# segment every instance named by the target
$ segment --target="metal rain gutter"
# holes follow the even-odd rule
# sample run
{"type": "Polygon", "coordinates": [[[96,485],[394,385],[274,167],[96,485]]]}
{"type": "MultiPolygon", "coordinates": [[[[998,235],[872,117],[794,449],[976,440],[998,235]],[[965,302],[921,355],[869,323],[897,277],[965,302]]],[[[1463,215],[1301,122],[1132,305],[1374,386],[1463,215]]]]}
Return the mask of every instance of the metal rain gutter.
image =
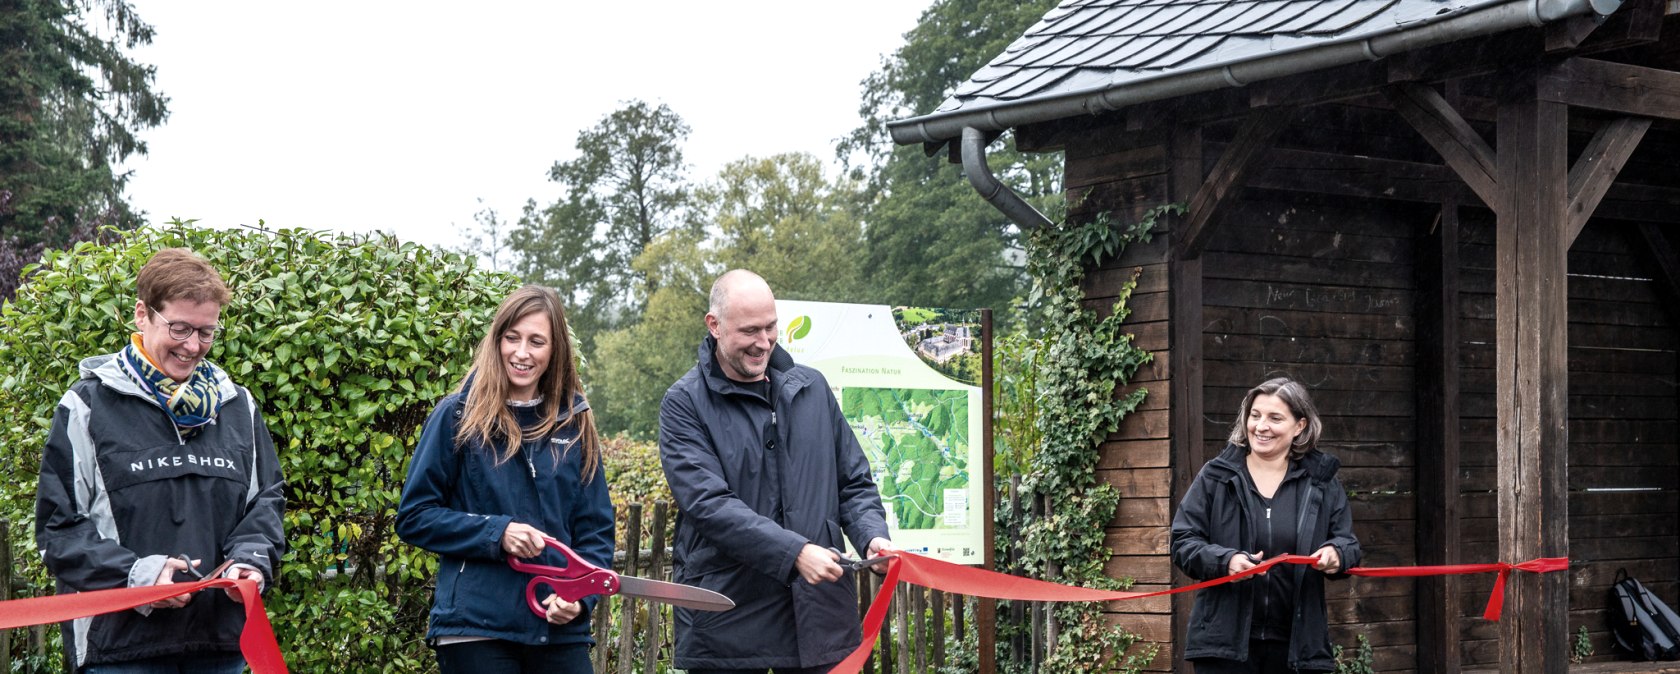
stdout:
{"type": "Polygon", "coordinates": [[[989,142],[984,131],[970,127],[962,130],[961,156],[964,173],[975,190],[989,203],[1025,231],[1053,226],[1051,221],[1006,185],[997,179],[991,171],[986,160],[985,149],[989,142]]]}
{"type": "Polygon", "coordinates": [[[1353,63],[1469,38],[1526,27],[1537,27],[1559,19],[1591,13],[1604,17],[1619,8],[1623,0],[1516,0],[1453,16],[1420,26],[1354,41],[1321,44],[1298,50],[1273,53],[1257,59],[1181,73],[1172,73],[1111,88],[1084,91],[1040,100],[992,105],[984,108],[933,114],[887,123],[895,144],[939,143],[964,135],[965,128],[996,132],[1023,125],[1116,110],[1144,102],[1167,99],[1353,63]]]}

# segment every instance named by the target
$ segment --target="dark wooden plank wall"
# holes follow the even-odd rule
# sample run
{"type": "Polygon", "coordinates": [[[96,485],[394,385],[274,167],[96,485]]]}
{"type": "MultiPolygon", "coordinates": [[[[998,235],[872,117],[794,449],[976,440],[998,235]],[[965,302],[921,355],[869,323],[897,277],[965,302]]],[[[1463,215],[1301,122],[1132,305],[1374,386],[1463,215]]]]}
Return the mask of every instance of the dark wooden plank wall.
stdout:
{"type": "MultiPolygon", "coordinates": [[[[1624,567],[1671,603],[1680,592],[1680,456],[1677,452],[1677,336],[1670,312],[1633,247],[1635,239],[1628,224],[1594,220],[1569,250],[1570,553],[1571,557],[1570,632],[1586,626],[1595,649],[1594,661],[1614,659],[1606,615],[1607,591],[1618,568],[1624,567]]],[[[1493,309],[1493,228],[1489,215],[1468,210],[1461,244],[1462,420],[1463,555],[1475,561],[1496,556],[1496,500],[1494,489],[1493,309]]],[[[1462,661],[1466,668],[1495,665],[1497,629],[1479,618],[1493,579],[1473,578],[1464,582],[1462,661]]]]}
{"type": "MultiPolygon", "coordinates": [[[[1172,586],[1173,571],[1168,553],[1172,489],[1170,450],[1170,388],[1168,238],[1163,223],[1150,242],[1133,245],[1119,258],[1089,272],[1084,285],[1087,306],[1107,316],[1122,286],[1133,277],[1138,283],[1129,302],[1128,330],[1135,335],[1135,344],[1151,353],[1154,359],[1137,373],[1127,390],[1143,387],[1150,391],[1142,404],[1103,445],[1100,478],[1117,488],[1122,497],[1115,520],[1108,525],[1106,540],[1114,555],[1105,568],[1111,576],[1133,578],[1135,591],[1154,591],[1172,586]]],[[[1156,140],[1116,132],[1099,141],[1067,148],[1070,217],[1085,218],[1104,212],[1117,222],[1134,222],[1147,208],[1168,202],[1167,148],[1156,140]]],[[[1109,603],[1108,617],[1140,637],[1138,652],[1153,647],[1156,655],[1146,668],[1151,671],[1172,671],[1172,604],[1168,597],[1109,603]]]]}
{"type": "MultiPolygon", "coordinates": [[[[1414,275],[1414,239],[1433,216],[1413,206],[1258,193],[1251,190],[1244,204],[1224,220],[1204,259],[1205,437],[1209,454],[1222,448],[1246,390],[1270,377],[1288,376],[1308,385],[1325,426],[1320,446],[1342,459],[1341,481],[1352,494],[1353,518],[1370,566],[1414,564],[1415,516],[1414,473],[1416,446],[1414,275]]],[[[1352,578],[1329,584],[1328,597],[1333,642],[1352,650],[1360,633],[1370,639],[1379,671],[1411,671],[1415,653],[1414,580],[1352,578]]]]}
{"type": "MultiPolygon", "coordinates": [[[[1355,526],[1365,545],[1367,566],[1417,564],[1415,475],[1417,444],[1416,250],[1440,210],[1434,205],[1249,189],[1215,229],[1202,260],[1203,458],[1218,453],[1245,389],[1273,375],[1289,375],[1308,383],[1327,425],[1323,445],[1343,460],[1342,482],[1353,493],[1355,526]]],[[[1587,563],[1572,572],[1570,630],[1587,625],[1600,661],[1613,657],[1604,617],[1605,595],[1617,567],[1625,566],[1673,604],[1680,589],[1680,457],[1675,325],[1633,246],[1630,228],[1594,220],[1570,251],[1571,554],[1587,563]],[[1615,487],[1654,488],[1638,492],[1587,491],[1615,487]]],[[[1168,552],[1174,470],[1195,472],[1201,464],[1174,467],[1172,459],[1168,239],[1163,225],[1155,239],[1087,274],[1087,306],[1106,312],[1124,281],[1137,276],[1128,326],[1155,359],[1132,382],[1152,393],[1104,446],[1100,476],[1122,492],[1120,511],[1108,529],[1111,576],[1135,578],[1139,589],[1160,589],[1174,581],[1168,552]]],[[[1459,562],[1492,561],[1496,556],[1493,367],[1493,225],[1491,212],[1464,207],[1460,251],[1461,483],[1462,541],[1459,562]]],[[[1129,131],[1118,123],[1066,144],[1070,216],[1083,219],[1101,211],[1122,222],[1170,199],[1172,158],[1164,131],[1129,131]]],[[[1416,624],[1415,580],[1354,578],[1330,584],[1333,641],[1351,650],[1362,633],[1373,643],[1378,672],[1415,672],[1416,624]]],[[[1389,110],[1352,104],[1304,110],[1278,142],[1289,151],[1330,151],[1406,161],[1440,161],[1389,110]]],[[[1461,661],[1467,669],[1492,664],[1498,628],[1480,619],[1493,577],[1464,577],[1456,603],[1462,611],[1461,661]]],[[[1173,671],[1171,602],[1157,599],[1110,604],[1110,617],[1158,648],[1149,671],[1173,671]]],[[[1663,176],[1672,161],[1642,149],[1629,164],[1629,173],[1663,176]]],[[[1205,128],[1204,165],[1217,161],[1232,128],[1205,128]]]]}

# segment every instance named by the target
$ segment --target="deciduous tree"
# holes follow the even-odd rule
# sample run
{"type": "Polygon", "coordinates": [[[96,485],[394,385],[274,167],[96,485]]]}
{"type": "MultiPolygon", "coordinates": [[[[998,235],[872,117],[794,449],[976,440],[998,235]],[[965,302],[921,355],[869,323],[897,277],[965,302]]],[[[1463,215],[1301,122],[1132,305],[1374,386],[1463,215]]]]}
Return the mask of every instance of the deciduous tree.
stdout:
{"type": "MultiPolygon", "coordinates": [[[[868,281],[879,302],[928,306],[1005,308],[1024,285],[1017,227],[976,195],[957,166],[946,162],[944,152],[928,158],[919,147],[895,147],[887,134],[886,121],[934,112],[955,88],[1009,45],[1057,3],[1053,0],[936,0],[905,38],[905,44],[863,82],[862,125],[838,144],[839,156],[866,185],[865,232],[872,272],[868,281]]],[[[998,175],[1043,210],[1060,199],[1060,156],[1026,157],[1013,150],[1007,139],[990,147],[991,166],[998,175]]]]}
{"type": "Polygon", "coordinates": [[[686,182],[682,146],[689,133],[689,126],[666,105],[653,106],[641,101],[629,101],[592,127],[579,133],[575,144],[579,157],[552,165],[549,178],[565,187],[565,195],[545,208],[529,202],[509,242],[520,258],[517,271],[528,280],[557,287],[566,297],[580,338],[587,344],[594,332],[634,321],[657,287],[630,263],[658,236],[682,224],[690,196],[686,182]]]}

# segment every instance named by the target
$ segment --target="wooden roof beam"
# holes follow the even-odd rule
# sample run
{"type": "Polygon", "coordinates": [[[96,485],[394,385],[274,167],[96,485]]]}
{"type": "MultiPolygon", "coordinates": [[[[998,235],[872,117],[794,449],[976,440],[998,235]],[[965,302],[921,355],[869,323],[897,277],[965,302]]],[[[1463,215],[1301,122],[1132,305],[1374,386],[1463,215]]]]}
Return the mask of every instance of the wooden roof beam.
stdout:
{"type": "Polygon", "coordinates": [[[1496,156],[1492,148],[1444,98],[1430,86],[1414,82],[1403,82],[1386,87],[1385,93],[1397,111],[1443,158],[1485,204],[1497,210],[1499,192],[1495,176],[1496,156]]]}
{"type": "Polygon", "coordinates": [[[1182,224],[1184,236],[1176,238],[1172,253],[1176,260],[1198,259],[1206,244],[1211,227],[1223,209],[1227,207],[1244,184],[1246,177],[1262,155],[1271,147],[1292,116],[1295,108],[1288,106],[1255,108],[1244,122],[1233,142],[1225,150],[1207,178],[1196,191],[1182,224]]]}
{"type": "Polygon", "coordinates": [[[1574,57],[1544,67],[1538,83],[1538,95],[1542,101],[1630,115],[1680,120],[1680,72],[1574,57]]]}
{"type": "Polygon", "coordinates": [[[1618,174],[1651,125],[1652,119],[1628,117],[1614,120],[1600,129],[1569,171],[1568,178],[1568,204],[1565,214],[1568,219],[1564,233],[1566,245],[1573,242],[1603,199],[1618,174]]]}
{"type": "Polygon", "coordinates": [[[1578,55],[1617,49],[1654,42],[1659,39],[1666,10],[1666,0],[1628,0],[1600,24],[1598,17],[1578,16],[1545,26],[1545,48],[1548,53],[1570,51],[1578,55]]]}
{"type": "MultiPolygon", "coordinates": [[[[1435,164],[1278,148],[1268,153],[1265,169],[1252,174],[1246,187],[1369,199],[1378,199],[1439,204],[1442,199],[1454,199],[1466,204],[1474,204],[1475,194],[1448,168],[1435,164]]],[[[1668,226],[1680,225],[1680,189],[1622,182],[1610,185],[1596,212],[1600,217],[1668,226]]],[[[1210,143],[1210,147],[1218,148],[1220,144],[1210,143]]]]}

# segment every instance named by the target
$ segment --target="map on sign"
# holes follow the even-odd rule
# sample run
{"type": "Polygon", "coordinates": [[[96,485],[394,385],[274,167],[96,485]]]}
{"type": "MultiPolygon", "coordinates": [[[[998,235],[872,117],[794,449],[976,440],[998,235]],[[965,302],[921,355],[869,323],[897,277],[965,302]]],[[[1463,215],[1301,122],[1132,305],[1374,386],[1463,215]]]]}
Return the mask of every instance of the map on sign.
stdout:
{"type": "Polygon", "coordinates": [[[952,390],[844,387],[841,392],[841,406],[871,465],[889,519],[899,528],[920,530],[968,527],[969,390],[952,390]]]}

